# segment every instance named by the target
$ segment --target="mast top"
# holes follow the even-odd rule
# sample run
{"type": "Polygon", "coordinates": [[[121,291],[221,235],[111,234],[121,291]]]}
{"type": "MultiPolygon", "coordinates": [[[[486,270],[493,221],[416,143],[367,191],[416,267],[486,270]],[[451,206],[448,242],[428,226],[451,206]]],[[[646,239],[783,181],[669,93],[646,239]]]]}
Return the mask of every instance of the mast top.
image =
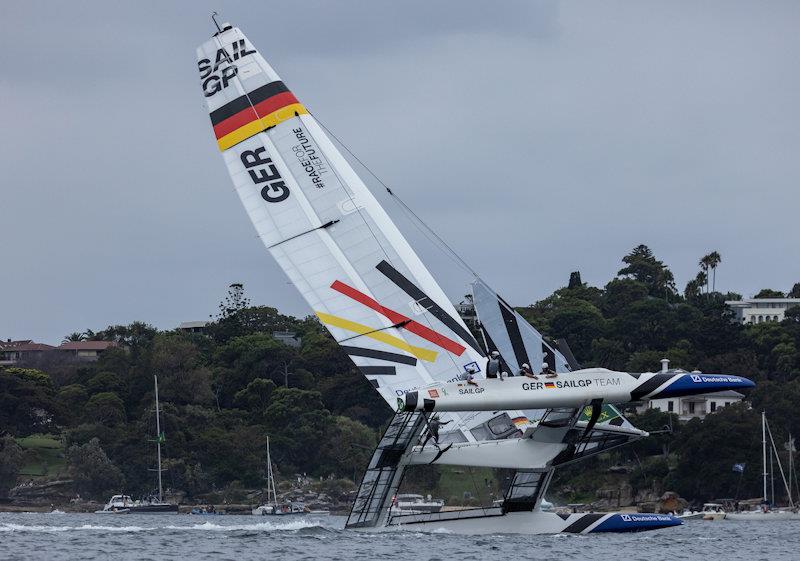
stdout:
{"type": "Polygon", "coordinates": [[[230,23],[226,22],[221,25],[218,22],[216,18],[219,15],[218,12],[214,11],[211,16],[211,18],[217,30],[217,33],[215,33],[215,36],[227,30],[232,29],[232,25],[230,23]]]}

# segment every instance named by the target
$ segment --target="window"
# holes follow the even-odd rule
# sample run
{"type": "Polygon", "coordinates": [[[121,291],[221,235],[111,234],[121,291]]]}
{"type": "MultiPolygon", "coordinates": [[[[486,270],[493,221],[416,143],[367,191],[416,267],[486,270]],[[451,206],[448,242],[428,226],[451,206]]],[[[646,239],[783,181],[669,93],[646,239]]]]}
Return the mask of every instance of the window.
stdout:
{"type": "Polygon", "coordinates": [[[716,411],[717,404],[715,401],[711,401],[710,404],[710,410],[712,413],[716,411]]]}
{"type": "Polygon", "coordinates": [[[695,412],[695,404],[694,402],[690,402],[689,405],[689,412],[690,414],[694,414],[695,412]]]}
{"type": "Polygon", "coordinates": [[[674,403],[671,399],[669,402],[668,400],[668,410],[669,412],[673,412],[674,410],[674,403]]]}

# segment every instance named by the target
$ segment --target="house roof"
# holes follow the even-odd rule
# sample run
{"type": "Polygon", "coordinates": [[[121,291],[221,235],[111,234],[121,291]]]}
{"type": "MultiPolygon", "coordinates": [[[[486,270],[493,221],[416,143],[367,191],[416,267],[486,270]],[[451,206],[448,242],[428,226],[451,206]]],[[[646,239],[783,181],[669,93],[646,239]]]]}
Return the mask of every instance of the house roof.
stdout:
{"type": "Polygon", "coordinates": [[[204,327],[210,322],[206,321],[189,321],[187,322],[182,322],[177,329],[181,329],[200,328],[204,327]]]}
{"type": "Polygon", "coordinates": [[[116,342],[110,341],[72,341],[61,344],[57,349],[60,350],[89,350],[102,351],[108,348],[117,346],[116,342]]]}
{"type": "Polygon", "coordinates": [[[0,342],[0,350],[7,351],[19,351],[23,352],[40,351],[45,351],[54,349],[56,347],[41,343],[36,343],[31,340],[19,340],[17,341],[10,341],[0,342]]]}

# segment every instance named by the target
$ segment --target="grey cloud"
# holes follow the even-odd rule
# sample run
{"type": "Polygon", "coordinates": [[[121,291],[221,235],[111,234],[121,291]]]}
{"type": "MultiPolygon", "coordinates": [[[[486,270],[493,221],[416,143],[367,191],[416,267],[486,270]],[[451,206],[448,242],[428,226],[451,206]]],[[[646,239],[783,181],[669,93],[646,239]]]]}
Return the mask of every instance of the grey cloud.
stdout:
{"type": "MultiPolygon", "coordinates": [[[[800,78],[797,74],[799,8],[796,3],[662,3],[308,2],[276,9],[273,3],[222,4],[223,18],[241,26],[305,103],[509,300],[522,305],[549,294],[579,268],[588,282],[604,283],[619,269],[619,258],[637,243],[648,243],[673,269],[681,286],[695,272],[698,257],[717,248],[725,259],[717,274],[718,287],[750,293],[765,286],[785,289],[800,280],[797,225],[800,78]]],[[[0,272],[0,336],[56,341],[69,331],[140,319],[166,328],[213,313],[229,282],[244,282],[252,300],[303,316],[309,311],[256,238],[215,149],[197,80],[193,49],[213,31],[208,15],[217,3],[18,3],[5,3],[7,28],[0,38],[3,57],[0,158],[3,181],[0,220],[4,259],[0,272]]],[[[455,299],[465,292],[467,278],[428,244],[370,178],[364,177],[455,299]]]]}

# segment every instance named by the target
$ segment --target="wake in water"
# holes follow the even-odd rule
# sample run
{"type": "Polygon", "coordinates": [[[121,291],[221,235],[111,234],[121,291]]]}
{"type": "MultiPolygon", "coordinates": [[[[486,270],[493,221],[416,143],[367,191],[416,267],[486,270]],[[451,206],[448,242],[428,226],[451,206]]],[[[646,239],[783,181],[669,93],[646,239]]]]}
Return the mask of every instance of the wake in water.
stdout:
{"type": "Polygon", "coordinates": [[[261,532],[295,532],[302,530],[316,528],[328,530],[325,526],[316,522],[297,520],[284,523],[271,523],[267,522],[252,524],[235,524],[227,525],[208,522],[201,524],[182,525],[124,526],[115,526],[87,524],[71,526],[59,526],[16,524],[10,523],[0,524],[0,532],[68,532],[72,531],[105,532],[119,532],[123,533],[142,532],[153,532],[161,530],[181,531],[231,532],[238,531],[261,532]]]}

